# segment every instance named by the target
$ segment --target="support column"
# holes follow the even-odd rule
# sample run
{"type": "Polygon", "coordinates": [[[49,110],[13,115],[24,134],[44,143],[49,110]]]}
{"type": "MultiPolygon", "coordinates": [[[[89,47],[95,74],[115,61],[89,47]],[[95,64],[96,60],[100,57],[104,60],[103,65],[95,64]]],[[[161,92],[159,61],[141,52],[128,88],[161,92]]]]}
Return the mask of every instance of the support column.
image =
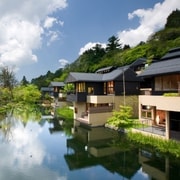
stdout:
{"type": "Polygon", "coordinates": [[[138,108],[139,112],[138,111],[139,114],[139,119],[141,122],[141,116],[142,106],[139,102],[139,110],[138,108]]]}
{"type": "Polygon", "coordinates": [[[166,110],[165,115],[166,122],[165,125],[166,123],[165,130],[166,134],[165,132],[166,139],[170,139],[170,124],[169,115],[169,111],[167,111],[166,110]]]}
{"type": "Polygon", "coordinates": [[[169,164],[169,157],[167,155],[165,158],[165,175],[167,180],[169,180],[170,167],[169,164]]]}

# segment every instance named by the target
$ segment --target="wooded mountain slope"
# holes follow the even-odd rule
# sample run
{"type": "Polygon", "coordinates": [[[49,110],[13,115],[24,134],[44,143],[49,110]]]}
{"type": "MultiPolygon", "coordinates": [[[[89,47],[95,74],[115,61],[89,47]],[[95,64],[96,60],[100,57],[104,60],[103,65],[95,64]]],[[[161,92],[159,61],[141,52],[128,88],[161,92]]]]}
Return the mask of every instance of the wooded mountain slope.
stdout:
{"type": "Polygon", "coordinates": [[[109,38],[106,48],[102,48],[101,44],[98,44],[90,50],[86,51],[80,56],[72,63],[67,65],[62,69],[58,69],[55,73],[48,71],[46,75],[42,75],[34,79],[32,79],[31,83],[36,84],[39,88],[43,86],[48,86],[51,81],[64,81],[67,76],[69,72],[95,72],[97,69],[109,66],[120,66],[132,63],[135,60],[142,57],[146,58],[149,63],[154,59],[159,59],[164,55],[171,49],[176,47],[180,47],[180,10],[176,10],[171,13],[167,19],[165,27],[161,30],[152,35],[148,38],[147,42],[140,42],[137,46],[133,47],[126,45],[122,46],[119,39],[117,37],[113,36],[109,38]]]}

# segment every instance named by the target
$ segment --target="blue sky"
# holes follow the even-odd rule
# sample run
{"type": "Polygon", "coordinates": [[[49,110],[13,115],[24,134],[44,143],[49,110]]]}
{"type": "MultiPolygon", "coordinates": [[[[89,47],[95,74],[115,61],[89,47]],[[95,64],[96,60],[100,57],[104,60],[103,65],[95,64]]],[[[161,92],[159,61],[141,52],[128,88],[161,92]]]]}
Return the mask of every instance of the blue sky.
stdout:
{"type": "Polygon", "coordinates": [[[0,66],[9,66],[15,71],[17,79],[21,80],[24,74],[29,81],[33,78],[46,74],[49,71],[54,72],[61,67],[76,60],[80,54],[97,43],[104,45],[108,42],[108,38],[113,35],[117,36],[122,44],[128,44],[133,47],[141,41],[146,41],[151,34],[163,28],[166,22],[167,17],[174,9],[180,9],[180,5],[179,0],[114,0],[110,1],[106,0],[26,0],[0,0],[0,66]]]}

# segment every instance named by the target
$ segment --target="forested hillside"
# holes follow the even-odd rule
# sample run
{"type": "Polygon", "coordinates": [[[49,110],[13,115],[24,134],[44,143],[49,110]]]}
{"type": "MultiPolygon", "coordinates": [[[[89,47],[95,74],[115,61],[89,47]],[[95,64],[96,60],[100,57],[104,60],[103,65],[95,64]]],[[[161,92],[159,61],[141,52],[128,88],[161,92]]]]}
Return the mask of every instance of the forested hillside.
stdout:
{"type": "Polygon", "coordinates": [[[86,51],[73,62],[62,69],[58,69],[55,73],[48,71],[46,75],[42,75],[34,79],[32,79],[31,83],[36,84],[39,88],[43,86],[48,86],[51,81],[64,81],[67,76],[69,72],[94,72],[98,69],[108,66],[120,66],[132,63],[134,61],[138,58],[145,57],[150,63],[154,59],[161,58],[164,54],[168,52],[169,49],[177,47],[180,47],[180,10],[176,10],[171,13],[167,19],[164,29],[161,30],[152,35],[148,38],[147,42],[140,42],[137,46],[133,47],[126,45],[122,46],[119,39],[113,35],[113,36],[109,38],[105,49],[99,43],[91,49],[86,51]]]}

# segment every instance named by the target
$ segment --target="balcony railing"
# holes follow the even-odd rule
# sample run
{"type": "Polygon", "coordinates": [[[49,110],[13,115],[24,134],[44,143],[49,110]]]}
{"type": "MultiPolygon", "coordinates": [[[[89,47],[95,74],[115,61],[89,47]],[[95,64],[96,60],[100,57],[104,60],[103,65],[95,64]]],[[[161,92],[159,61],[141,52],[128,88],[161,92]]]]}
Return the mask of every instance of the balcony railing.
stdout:
{"type": "Polygon", "coordinates": [[[90,114],[97,113],[111,112],[112,112],[113,108],[113,106],[104,106],[100,107],[91,107],[89,108],[89,112],[90,114]]]}
{"type": "Polygon", "coordinates": [[[167,89],[159,90],[155,89],[157,90],[153,90],[150,88],[141,88],[140,91],[140,95],[159,95],[170,94],[174,95],[173,94],[177,96],[178,94],[180,97],[180,88],[178,89],[167,89]]]}
{"type": "Polygon", "coordinates": [[[138,129],[137,130],[146,132],[159,135],[161,136],[165,136],[166,134],[165,128],[166,127],[162,126],[153,125],[152,120],[148,120],[149,119],[145,120],[141,120],[143,121],[136,123],[138,124],[134,126],[134,129],[138,129]]]}
{"type": "Polygon", "coordinates": [[[92,107],[88,108],[88,111],[87,112],[83,112],[81,115],[81,119],[88,120],[88,114],[100,113],[111,112],[112,112],[113,108],[113,106],[104,106],[102,107],[92,107]]]}

